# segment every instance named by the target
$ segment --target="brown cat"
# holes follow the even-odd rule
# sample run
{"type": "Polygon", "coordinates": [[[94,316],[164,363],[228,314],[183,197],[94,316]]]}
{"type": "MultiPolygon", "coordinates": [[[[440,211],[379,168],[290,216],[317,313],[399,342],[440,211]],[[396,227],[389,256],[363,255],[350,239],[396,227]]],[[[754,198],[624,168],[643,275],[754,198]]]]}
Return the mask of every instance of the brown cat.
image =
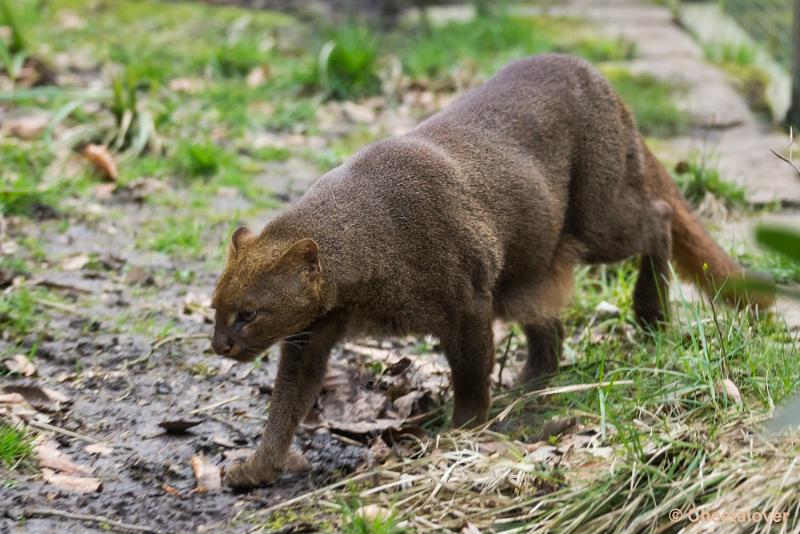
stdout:
{"type": "Polygon", "coordinates": [[[679,272],[713,294],[726,279],[742,277],[743,271],[704,231],[669,175],[644,144],[629,111],[599,72],[581,59],[559,55],[543,55],[512,62],[487,83],[471,91],[406,135],[372,144],[321,178],[296,204],[267,225],[258,236],[242,227],[233,234],[228,260],[215,292],[216,327],[212,345],[217,354],[248,361],[276,342],[290,338],[293,343],[284,343],[262,442],[252,458],[227,470],[224,483],[239,488],[268,483],[280,475],[295,431],[319,392],[331,346],[348,334],[431,334],[439,338],[451,368],[454,397],[453,425],[478,424],[487,420],[494,349],[491,323],[497,318],[521,322],[528,340],[529,355],[521,380],[527,381],[557,370],[563,331],[558,315],[569,300],[575,264],[616,262],[640,254],[642,264],[633,297],[637,320],[651,326],[667,318],[668,259],[675,259],[679,272]]]}

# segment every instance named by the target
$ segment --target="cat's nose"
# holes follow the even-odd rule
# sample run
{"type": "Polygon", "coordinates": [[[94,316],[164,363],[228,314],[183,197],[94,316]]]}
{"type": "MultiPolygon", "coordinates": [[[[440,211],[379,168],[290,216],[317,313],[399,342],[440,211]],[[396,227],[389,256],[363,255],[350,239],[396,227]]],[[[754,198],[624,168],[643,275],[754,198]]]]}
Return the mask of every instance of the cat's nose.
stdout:
{"type": "Polygon", "coordinates": [[[230,337],[225,335],[215,334],[212,340],[212,347],[215,353],[222,356],[228,356],[233,347],[233,343],[230,337]]]}

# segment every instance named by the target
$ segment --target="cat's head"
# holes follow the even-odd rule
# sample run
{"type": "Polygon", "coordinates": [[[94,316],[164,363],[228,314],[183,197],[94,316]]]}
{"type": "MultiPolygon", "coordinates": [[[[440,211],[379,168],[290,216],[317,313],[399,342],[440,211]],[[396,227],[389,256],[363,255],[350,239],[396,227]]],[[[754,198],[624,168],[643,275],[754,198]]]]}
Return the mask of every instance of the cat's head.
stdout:
{"type": "Polygon", "coordinates": [[[215,329],[212,345],[217,354],[241,361],[250,361],[278,341],[303,331],[319,316],[323,307],[323,276],[318,245],[313,239],[303,239],[284,246],[271,242],[268,235],[257,236],[246,227],[241,227],[234,232],[229,246],[227,263],[218,281],[212,301],[212,307],[215,311],[215,329]]]}

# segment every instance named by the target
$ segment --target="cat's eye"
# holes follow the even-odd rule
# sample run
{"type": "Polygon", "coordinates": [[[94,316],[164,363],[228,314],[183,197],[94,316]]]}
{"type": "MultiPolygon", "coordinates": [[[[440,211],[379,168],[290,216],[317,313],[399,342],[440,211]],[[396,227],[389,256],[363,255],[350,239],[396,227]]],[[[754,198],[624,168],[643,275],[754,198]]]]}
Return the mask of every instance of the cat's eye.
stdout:
{"type": "Polygon", "coordinates": [[[238,313],[237,318],[240,322],[247,323],[252,322],[256,317],[258,311],[252,310],[247,311],[243,311],[238,313]]]}

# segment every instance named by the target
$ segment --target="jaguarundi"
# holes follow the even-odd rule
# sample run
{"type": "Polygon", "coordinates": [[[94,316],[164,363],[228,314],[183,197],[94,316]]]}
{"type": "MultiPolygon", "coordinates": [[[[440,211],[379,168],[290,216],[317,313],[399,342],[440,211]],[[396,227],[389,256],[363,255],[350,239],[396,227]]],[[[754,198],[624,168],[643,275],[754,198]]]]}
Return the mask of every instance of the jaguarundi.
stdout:
{"type": "Polygon", "coordinates": [[[281,474],[294,433],[319,393],[331,347],[345,336],[427,334],[438,337],[451,369],[455,426],[485,423],[490,403],[490,374],[494,363],[493,319],[519,321],[527,337],[528,355],[520,381],[526,382],[557,370],[564,329],[558,315],[570,299],[575,265],[615,262],[637,255],[642,259],[633,297],[636,320],[652,327],[667,319],[668,261],[674,259],[679,273],[713,294],[729,278],[741,278],[744,272],[705,232],[670,176],[643,142],[630,112],[608,82],[590,63],[565,55],[541,55],[512,62],[479,88],[473,89],[405,135],[372,144],[320,178],[298,202],[268,224],[258,236],[245,227],[236,230],[211,304],[217,315],[212,347],[218,354],[248,362],[276,342],[284,341],[263,439],[253,457],[226,470],[225,484],[235,487],[252,487],[270,482],[281,474]]]}

